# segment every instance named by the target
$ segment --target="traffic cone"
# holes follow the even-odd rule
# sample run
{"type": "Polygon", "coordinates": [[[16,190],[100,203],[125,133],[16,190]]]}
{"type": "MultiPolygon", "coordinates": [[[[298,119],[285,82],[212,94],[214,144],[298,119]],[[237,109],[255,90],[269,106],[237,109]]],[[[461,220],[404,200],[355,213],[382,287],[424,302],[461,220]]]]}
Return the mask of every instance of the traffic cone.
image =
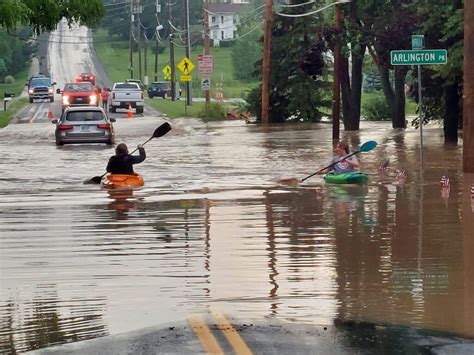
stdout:
{"type": "Polygon", "coordinates": [[[47,116],[48,120],[52,120],[53,119],[53,115],[52,111],[49,110],[47,116]]]}
{"type": "Polygon", "coordinates": [[[133,114],[131,105],[130,104],[128,109],[127,116],[130,120],[133,116],[133,114]]]}

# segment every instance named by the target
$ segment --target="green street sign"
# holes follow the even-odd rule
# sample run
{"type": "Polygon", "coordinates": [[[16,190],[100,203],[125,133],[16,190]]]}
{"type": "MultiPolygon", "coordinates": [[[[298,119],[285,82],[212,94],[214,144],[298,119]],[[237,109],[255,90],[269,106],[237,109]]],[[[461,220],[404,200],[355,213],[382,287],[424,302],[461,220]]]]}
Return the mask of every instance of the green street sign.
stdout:
{"type": "Polygon", "coordinates": [[[0,65],[4,65],[5,63],[4,64],[4,59],[2,58],[0,58],[0,65]]]}
{"type": "Polygon", "coordinates": [[[412,46],[412,50],[422,50],[424,46],[424,35],[413,35],[411,36],[412,46]]]}
{"type": "Polygon", "coordinates": [[[443,64],[447,64],[447,50],[443,49],[439,49],[435,50],[395,50],[390,52],[391,64],[394,65],[424,65],[443,64]]]}

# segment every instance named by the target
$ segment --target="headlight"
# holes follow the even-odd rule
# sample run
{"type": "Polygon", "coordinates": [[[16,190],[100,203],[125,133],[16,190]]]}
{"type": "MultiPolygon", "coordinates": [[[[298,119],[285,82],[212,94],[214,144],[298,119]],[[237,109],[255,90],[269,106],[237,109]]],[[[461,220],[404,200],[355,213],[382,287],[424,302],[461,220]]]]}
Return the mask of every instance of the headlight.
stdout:
{"type": "Polygon", "coordinates": [[[90,104],[96,104],[97,102],[97,96],[95,95],[90,95],[90,104]]]}
{"type": "Polygon", "coordinates": [[[63,95],[62,100],[63,105],[69,105],[69,96],[64,96],[63,95]]]}
{"type": "Polygon", "coordinates": [[[49,94],[53,94],[54,92],[53,88],[49,88],[48,91],[49,94]]]}
{"type": "Polygon", "coordinates": [[[34,90],[32,89],[30,89],[28,90],[29,94],[33,94],[34,92],[34,90]]]}

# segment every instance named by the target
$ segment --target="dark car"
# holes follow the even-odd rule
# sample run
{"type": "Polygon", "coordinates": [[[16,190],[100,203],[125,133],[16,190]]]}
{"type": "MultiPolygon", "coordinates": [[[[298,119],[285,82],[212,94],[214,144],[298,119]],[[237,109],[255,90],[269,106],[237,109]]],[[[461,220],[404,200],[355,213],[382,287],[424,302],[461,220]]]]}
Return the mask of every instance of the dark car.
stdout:
{"type": "Polygon", "coordinates": [[[62,145],[68,143],[105,143],[109,145],[114,144],[115,135],[112,123],[115,122],[115,118],[109,118],[103,108],[92,106],[73,106],[65,109],[60,118],[52,120],[52,123],[56,125],[55,135],[56,145],[62,145]]]}
{"type": "MultiPolygon", "coordinates": [[[[149,98],[158,97],[164,98],[169,97],[171,97],[171,82],[169,81],[161,81],[159,82],[152,82],[148,88],[147,92],[149,98]]],[[[176,94],[177,98],[179,98],[181,94],[181,90],[179,87],[178,81],[176,84],[176,94]]]]}
{"type": "Polygon", "coordinates": [[[93,85],[95,85],[96,77],[91,73],[81,73],[76,79],[76,81],[81,82],[89,82],[93,85]]]}
{"type": "Polygon", "coordinates": [[[56,83],[52,81],[50,77],[42,76],[44,75],[35,76],[31,77],[27,83],[28,88],[29,102],[33,104],[34,100],[41,99],[41,100],[46,99],[50,101],[50,102],[54,102],[54,86],[56,83]]]}

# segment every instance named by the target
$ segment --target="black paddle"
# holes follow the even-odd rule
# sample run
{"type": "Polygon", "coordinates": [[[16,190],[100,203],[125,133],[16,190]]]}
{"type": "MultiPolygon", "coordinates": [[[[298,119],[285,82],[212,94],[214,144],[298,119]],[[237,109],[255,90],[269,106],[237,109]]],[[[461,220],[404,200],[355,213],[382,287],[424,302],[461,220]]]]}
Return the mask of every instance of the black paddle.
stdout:
{"type": "MultiPolygon", "coordinates": [[[[152,136],[146,141],[141,145],[145,145],[148,142],[154,138],[162,137],[163,136],[168,133],[171,129],[171,125],[167,122],[165,122],[155,130],[152,136]]],[[[92,178],[85,181],[84,180],[84,184],[100,184],[102,178],[108,173],[106,172],[100,176],[95,176],[92,178]]],[[[137,148],[129,154],[132,154],[138,150],[138,148],[137,148]]]]}
{"type": "Polygon", "coordinates": [[[343,160],[348,158],[348,157],[352,156],[361,152],[367,152],[373,149],[378,145],[375,141],[369,141],[362,144],[358,150],[343,157],[337,161],[325,167],[320,169],[314,173],[302,179],[301,182],[302,182],[311,177],[325,170],[330,168],[338,163],[343,160]]]}

